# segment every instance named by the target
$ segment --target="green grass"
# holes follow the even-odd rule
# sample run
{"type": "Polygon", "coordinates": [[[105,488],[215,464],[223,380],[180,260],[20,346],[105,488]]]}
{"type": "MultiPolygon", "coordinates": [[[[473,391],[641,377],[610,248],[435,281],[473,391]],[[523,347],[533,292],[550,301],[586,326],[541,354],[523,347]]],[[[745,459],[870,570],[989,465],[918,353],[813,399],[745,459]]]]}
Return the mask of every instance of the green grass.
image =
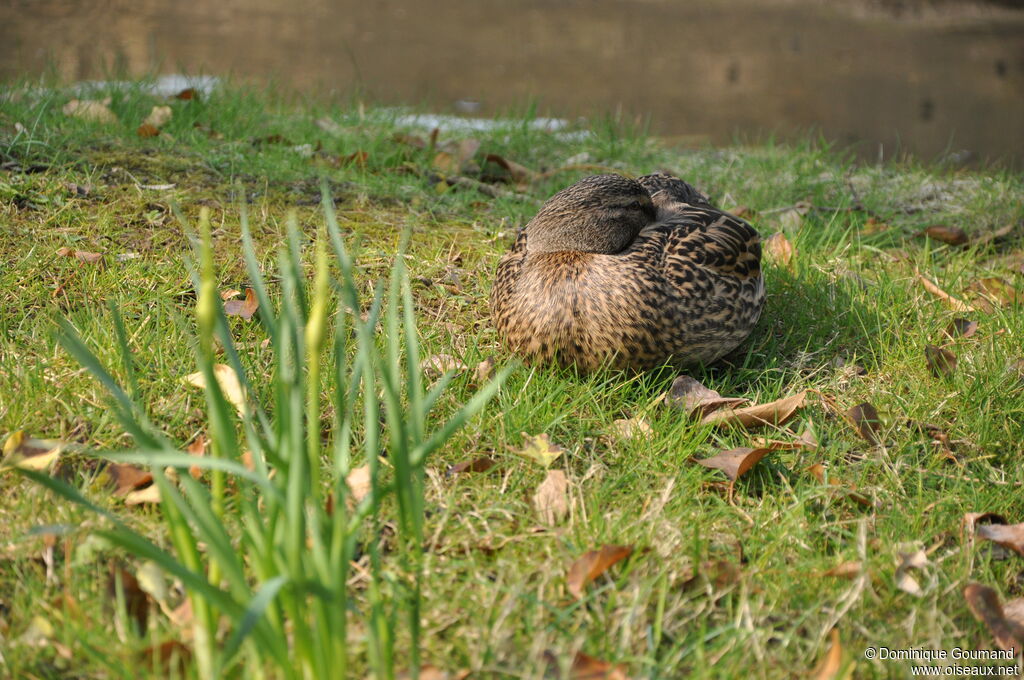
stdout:
{"type": "MultiPolygon", "coordinates": [[[[750,433],[707,429],[650,403],[672,383],[673,373],[579,375],[547,367],[518,367],[489,405],[426,462],[421,659],[445,670],[473,669],[475,677],[545,677],[545,649],[566,663],[576,650],[624,665],[633,678],[789,677],[815,668],[836,625],[856,677],[906,677],[908,662],[864,660],[864,647],[986,648],[992,636],[969,612],[960,591],[970,581],[989,584],[1006,600],[1024,595],[1023,558],[961,535],[964,512],[997,511],[1011,523],[1024,522],[1024,388],[1014,363],[1023,357],[1024,316],[1018,303],[968,315],[980,323],[977,335],[953,342],[959,368],[950,379],[935,378],[924,361],[925,344],[938,344],[954,313],[915,280],[915,267],[958,298],[981,276],[1003,276],[1023,297],[1024,177],[993,169],[966,172],[912,164],[864,166],[822,144],[674,150],[611,120],[594,124],[587,138],[567,140],[528,128],[522,116],[496,131],[478,134],[477,164],[492,152],[551,175],[521,190],[527,196],[494,198],[464,187],[440,188],[432,153],[395,141],[396,127],[393,114],[368,108],[286,104],[272,95],[230,87],[194,101],[159,101],[138,88],[110,93],[119,124],[94,124],[61,114],[66,92],[28,93],[12,85],[0,93],[0,212],[0,430],[115,450],[133,446],[96,381],[56,343],[56,321],[64,317],[121,381],[125,380],[110,303],[119,308],[136,362],[137,395],[152,422],[179,448],[209,428],[203,395],[180,381],[195,369],[195,302],[190,275],[191,246],[175,211],[194,224],[202,206],[211,210],[214,254],[220,288],[244,288],[249,279],[241,253],[239,201],[245,201],[259,261],[274,301],[282,298],[277,262],[289,208],[297,208],[303,266],[312,281],[313,241],[321,228],[320,177],[328,178],[346,244],[358,250],[356,279],[365,297],[390,270],[403,233],[409,232],[408,266],[422,355],[451,354],[471,367],[489,355],[508,365],[487,318],[487,293],[497,259],[544,198],[589,171],[557,169],[585,151],[588,164],[637,174],[667,168],[699,186],[722,208],[749,207],[763,236],[787,227],[797,253],[791,267],[766,264],[768,303],[754,335],[727,361],[689,373],[723,394],[763,402],[810,388],[831,396],[843,410],[868,400],[883,414],[885,447],[873,448],[813,397],[788,428],[812,426],[821,444],[816,451],[773,452],[726,493],[721,474],[691,463],[724,448],[749,445],[750,433]],[[515,453],[523,433],[545,433],[569,451],[555,463],[573,482],[571,518],[544,530],[530,499],[545,471],[515,453]],[[633,544],[638,550],[591,585],[581,603],[566,591],[566,570],[576,557],[603,544],[633,544]],[[1016,223],[1013,234],[977,247],[952,247],[914,235],[936,222],[955,225],[976,236],[1016,223]],[[925,593],[919,598],[895,588],[895,565],[908,543],[928,548],[931,564],[915,574],[925,593]],[[134,130],[155,103],[174,108],[164,136],[141,140],[134,130]],[[960,465],[943,458],[913,423],[937,424],[956,442],[960,465]],[[867,507],[834,492],[805,471],[813,463],[875,502],[867,507]],[[640,415],[654,428],[650,441],[612,437],[612,421],[640,415]],[[484,454],[499,462],[487,473],[447,476],[446,466],[484,454]],[[851,559],[864,562],[868,577],[849,581],[820,574],[851,559]],[[104,253],[102,266],[56,255],[61,247],[104,253]],[[797,224],[785,223],[784,210],[803,200],[814,206],[797,224]],[[336,160],[360,151],[367,152],[366,166],[336,160]],[[316,125],[325,116],[340,124],[335,134],[316,125]]],[[[140,650],[183,633],[156,607],[142,636],[123,629],[107,587],[108,562],[118,560],[133,574],[142,563],[89,536],[102,522],[9,471],[0,478],[0,647],[6,670],[16,677],[138,677],[140,650]],[[54,628],[41,646],[24,639],[37,614],[54,628]],[[47,550],[38,527],[61,526],[54,551],[47,550]]],[[[69,455],[56,472],[155,542],[170,547],[159,511],[151,506],[127,507],[107,490],[93,458],[69,455]]],[[[260,323],[232,318],[229,325],[260,404],[273,404],[275,364],[260,323]]],[[[454,413],[479,388],[471,370],[454,378],[432,426],[454,413]]],[[[366,623],[350,616],[352,678],[368,672],[366,623]]],[[[351,595],[363,606],[370,595],[356,578],[351,595]]],[[[397,508],[384,505],[379,521],[398,522],[397,508]]]]}

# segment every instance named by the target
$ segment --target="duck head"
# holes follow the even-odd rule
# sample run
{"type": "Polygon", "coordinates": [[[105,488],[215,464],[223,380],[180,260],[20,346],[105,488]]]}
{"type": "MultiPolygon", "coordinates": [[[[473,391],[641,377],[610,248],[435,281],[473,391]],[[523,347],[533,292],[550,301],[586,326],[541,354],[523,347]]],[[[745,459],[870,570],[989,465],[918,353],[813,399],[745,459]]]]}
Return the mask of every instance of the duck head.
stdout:
{"type": "Polygon", "coordinates": [[[528,253],[571,251],[610,254],[617,253],[628,247],[644,227],[655,219],[656,210],[646,189],[636,181],[619,175],[608,174],[587,177],[557,193],[547,201],[538,213],[526,226],[528,253]]]}

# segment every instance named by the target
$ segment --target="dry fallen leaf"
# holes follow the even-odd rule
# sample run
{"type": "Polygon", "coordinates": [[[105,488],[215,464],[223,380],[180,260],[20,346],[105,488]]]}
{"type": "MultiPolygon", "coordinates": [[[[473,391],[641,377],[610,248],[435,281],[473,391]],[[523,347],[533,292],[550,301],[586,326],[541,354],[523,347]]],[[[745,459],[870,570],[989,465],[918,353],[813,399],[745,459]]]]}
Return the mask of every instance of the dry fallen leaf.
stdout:
{"type": "Polygon", "coordinates": [[[932,345],[925,345],[925,355],[928,367],[934,376],[939,377],[950,377],[954,374],[957,364],[957,360],[954,353],[946,349],[932,345]]]}
{"type": "Polygon", "coordinates": [[[158,504],[162,501],[159,488],[154,484],[138,490],[132,491],[125,495],[124,501],[126,505],[131,506],[143,504],[158,504]]]}
{"type": "Polygon", "coordinates": [[[653,431],[650,425],[640,416],[628,419],[618,419],[613,422],[613,428],[617,436],[623,439],[638,439],[647,440],[653,435],[653,431]]]}
{"type": "Polygon", "coordinates": [[[518,453],[537,462],[543,466],[548,467],[559,457],[565,452],[565,449],[551,443],[549,437],[545,432],[537,435],[532,435],[522,432],[522,436],[526,439],[526,445],[518,453]]]}
{"type": "Polygon", "coordinates": [[[1006,520],[1003,516],[996,513],[982,512],[967,512],[962,519],[962,530],[968,540],[975,537],[977,526],[992,523],[997,524],[1006,524],[1006,520]]]}
{"type": "Polygon", "coordinates": [[[106,587],[106,595],[110,602],[117,601],[119,588],[122,594],[126,612],[137,624],[139,632],[145,632],[149,609],[149,596],[141,587],[134,574],[113,562],[108,565],[108,575],[106,587]]]}
{"type": "Polygon", "coordinates": [[[731,482],[735,481],[774,449],[768,448],[753,448],[741,447],[721,452],[709,458],[695,461],[700,465],[714,469],[718,469],[725,473],[731,482]]]}
{"type": "Polygon", "coordinates": [[[969,607],[976,619],[984,623],[1000,648],[1007,649],[1014,648],[1019,654],[1024,645],[1024,625],[1015,620],[1007,618],[1006,613],[1000,603],[998,595],[992,588],[976,583],[971,583],[965,587],[963,593],[969,607]]]}
{"type": "Polygon", "coordinates": [[[975,528],[975,535],[980,538],[992,541],[1004,547],[1014,551],[1019,555],[1024,556],[1024,523],[1014,525],[998,524],[977,524],[975,528]]]}
{"type": "Polygon", "coordinates": [[[590,656],[578,651],[574,656],[570,671],[569,680],[629,680],[624,666],[610,663],[590,656]]]}
{"type": "Polygon", "coordinates": [[[151,472],[140,468],[134,465],[125,463],[112,463],[106,468],[106,472],[114,486],[113,496],[126,496],[131,492],[152,484],[153,480],[151,472]]]}
{"type": "Polygon", "coordinates": [[[143,668],[150,669],[158,668],[165,673],[165,677],[179,677],[187,674],[186,669],[190,667],[192,653],[190,648],[180,640],[170,639],[156,645],[150,645],[142,650],[142,660],[143,668]]]}
{"type": "Polygon", "coordinates": [[[559,524],[569,513],[569,499],[568,494],[569,482],[564,472],[560,470],[549,470],[545,479],[538,487],[533,499],[534,504],[543,522],[549,525],[559,524]]]}
{"type": "Polygon", "coordinates": [[[615,564],[629,556],[633,551],[633,546],[615,545],[606,545],[596,550],[588,551],[571,565],[567,577],[567,584],[569,592],[577,599],[582,599],[585,587],[615,564]]]}
{"type": "Polygon", "coordinates": [[[928,227],[917,234],[919,236],[923,235],[935,240],[952,245],[963,245],[967,243],[969,239],[964,230],[958,227],[939,224],[935,224],[928,227]]]}
{"type": "Polygon", "coordinates": [[[429,378],[437,378],[450,371],[462,371],[468,368],[463,362],[451,355],[447,354],[432,355],[421,361],[420,367],[424,374],[429,378]]]}
{"type": "Polygon", "coordinates": [[[160,132],[158,128],[149,124],[143,123],[137,128],[136,133],[139,138],[150,138],[158,136],[160,132]]]}
{"type": "Polygon", "coordinates": [[[842,657],[843,655],[839,632],[837,628],[833,628],[830,633],[830,644],[829,649],[812,672],[814,680],[835,680],[840,676],[840,672],[842,668],[842,657]]]}
{"type": "Polygon", "coordinates": [[[788,421],[804,403],[806,399],[807,391],[803,390],[795,395],[765,404],[761,404],[737,409],[725,408],[713,412],[705,416],[701,424],[732,425],[737,425],[747,428],[754,428],[769,425],[781,425],[788,421]]]}
{"type": "Polygon", "coordinates": [[[462,140],[456,143],[450,142],[445,142],[445,150],[439,151],[432,160],[434,168],[445,174],[459,174],[469,165],[480,146],[480,141],[471,138],[462,140]]]}
{"type": "Polygon", "coordinates": [[[975,291],[981,293],[989,300],[1003,306],[1016,304],[1021,299],[1012,283],[1004,279],[996,277],[987,277],[976,280],[969,286],[969,290],[975,291]]]}
{"type": "Polygon", "coordinates": [[[915,268],[915,275],[927,291],[944,301],[949,307],[955,311],[964,312],[971,312],[975,311],[973,307],[967,304],[943,290],[935,283],[925,277],[915,268]]]}
{"type": "Polygon", "coordinates": [[[237,315],[248,321],[254,315],[258,308],[258,301],[254,289],[250,288],[246,288],[244,300],[228,299],[222,304],[226,315],[237,315]]]}
{"type": "Polygon", "coordinates": [[[150,112],[144,120],[142,125],[149,125],[158,129],[162,127],[172,119],[173,112],[170,106],[153,106],[150,112]]]}
{"type": "Polygon", "coordinates": [[[788,266],[791,262],[796,252],[790,241],[787,238],[784,233],[778,232],[765,239],[763,243],[764,252],[776,262],[784,266],[788,266]]]}
{"type": "Polygon", "coordinates": [[[948,327],[944,330],[944,334],[951,339],[958,337],[968,338],[974,335],[978,328],[978,322],[962,317],[956,317],[951,322],[948,327]]]}
{"type": "Polygon", "coordinates": [[[82,262],[90,264],[95,264],[101,262],[103,258],[102,254],[98,253],[73,249],[66,247],[62,247],[56,251],[56,254],[63,257],[72,257],[82,262]]]}
{"type": "Polygon", "coordinates": [[[822,573],[822,576],[838,578],[853,578],[861,574],[863,570],[863,564],[859,561],[845,561],[833,567],[822,573]]]}
{"type": "Polygon", "coordinates": [[[493,357],[487,357],[487,358],[478,363],[474,370],[474,378],[476,383],[481,384],[490,380],[494,373],[495,361],[493,357]]]}
{"type": "Polygon", "coordinates": [[[847,418],[863,439],[875,447],[880,444],[879,434],[881,427],[881,420],[877,411],[873,405],[867,402],[864,402],[849,409],[846,414],[847,418]]]}
{"type": "Polygon", "coordinates": [[[64,114],[69,116],[100,123],[107,124],[117,123],[119,118],[110,110],[109,105],[111,101],[110,97],[101,101],[97,100],[83,100],[73,99],[66,103],[62,110],[64,114]]]}
{"type": "Polygon", "coordinates": [[[372,483],[369,465],[364,465],[352,469],[346,477],[346,484],[348,485],[352,499],[357,503],[361,502],[370,492],[372,488],[372,483]]]}
{"type": "Polygon", "coordinates": [[[67,445],[63,442],[30,438],[21,429],[10,434],[5,441],[3,447],[3,458],[0,462],[0,469],[9,469],[14,468],[38,471],[46,470],[56,462],[67,445]]]}
{"type": "Polygon", "coordinates": [[[487,456],[482,456],[471,460],[462,462],[449,466],[446,473],[449,476],[469,472],[476,473],[485,472],[493,467],[497,463],[494,459],[487,456]]]}
{"type": "MultiPolygon", "coordinates": [[[[234,406],[241,417],[245,417],[250,413],[244,390],[235,372],[230,366],[218,363],[213,366],[215,378],[226,399],[234,406]]],[[[186,382],[201,389],[206,389],[206,381],[203,372],[197,372],[188,375],[184,378],[186,382]]]]}
{"type": "Polygon", "coordinates": [[[524,185],[532,183],[538,178],[538,174],[532,170],[515,162],[496,154],[487,154],[485,157],[485,162],[490,162],[495,164],[504,169],[515,184],[520,185],[524,185]]]}
{"type": "MultiPolygon", "coordinates": [[[[434,666],[428,664],[420,667],[418,671],[418,676],[419,680],[466,680],[473,674],[468,670],[463,670],[452,672],[442,670],[434,666]]],[[[411,680],[413,676],[410,671],[400,671],[395,675],[395,680],[411,680]]]]}
{"type": "MultiPolygon", "coordinates": [[[[186,452],[190,455],[197,457],[205,457],[208,443],[206,435],[200,434],[186,447],[186,452]]],[[[195,479],[200,479],[202,475],[202,468],[198,465],[189,466],[189,474],[195,479]]]]}
{"type": "Polygon", "coordinates": [[[704,417],[720,408],[737,406],[749,400],[742,398],[723,398],[717,391],[709,389],[693,378],[686,375],[681,375],[674,380],[669,390],[663,397],[668,405],[682,410],[687,413],[689,417],[704,417]]]}
{"type": "Polygon", "coordinates": [[[926,553],[920,549],[910,553],[900,553],[900,561],[895,573],[895,584],[901,590],[915,596],[919,597],[924,594],[922,589],[914,577],[909,573],[911,569],[920,569],[929,564],[926,553]]]}

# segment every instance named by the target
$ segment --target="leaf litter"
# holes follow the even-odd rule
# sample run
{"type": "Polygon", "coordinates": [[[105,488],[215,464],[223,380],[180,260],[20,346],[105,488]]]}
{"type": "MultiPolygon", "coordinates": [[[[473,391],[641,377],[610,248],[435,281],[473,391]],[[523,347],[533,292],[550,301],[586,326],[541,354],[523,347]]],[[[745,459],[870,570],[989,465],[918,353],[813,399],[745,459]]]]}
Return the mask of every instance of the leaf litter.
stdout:
{"type": "Polygon", "coordinates": [[[567,576],[567,585],[569,593],[576,599],[582,599],[584,590],[590,583],[603,574],[611,567],[631,555],[634,547],[630,545],[605,545],[598,549],[589,551],[583,555],[570,566],[567,576]]]}
{"type": "Polygon", "coordinates": [[[534,505],[544,523],[552,526],[560,523],[568,516],[570,507],[569,498],[569,482],[564,472],[560,470],[549,470],[544,480],[538,487],[533,497],[534,505]]]}
{"type": "Polygon", "coordinates": [[[549,437],[545,432],[537,435],[530,435],[525,432],[520,433],[526,440],[524,448],[516,452],[521,455],[534,461],[547,468],[565,452],[565,449],[552,443],[549,437]]]}

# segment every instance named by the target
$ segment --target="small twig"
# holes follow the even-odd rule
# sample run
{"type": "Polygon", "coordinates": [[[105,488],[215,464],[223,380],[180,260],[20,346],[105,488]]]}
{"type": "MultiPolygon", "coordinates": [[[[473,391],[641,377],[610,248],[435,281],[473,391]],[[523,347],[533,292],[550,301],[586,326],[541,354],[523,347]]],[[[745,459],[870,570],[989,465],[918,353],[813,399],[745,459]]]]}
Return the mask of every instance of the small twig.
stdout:
{"type": "Polygon", "coordinates": [[[975,311],[972,306],[953,296],[943,290],[936,284],[926,277],[921,274],[919,270],[915,267],[914,272],[916,277],[927,291],[946,302],[953,310],[963,312],[971,312],[975,311]]]}
{"type": "Polygon", "coordinates": [[[538,200],[528,195],[510,191],[464,176],[452,176],[446,178],[446,182],[451,186],[457,186],[474,189],[486,195],[496,198],[507,198],[535,202],[538,200]]]}

